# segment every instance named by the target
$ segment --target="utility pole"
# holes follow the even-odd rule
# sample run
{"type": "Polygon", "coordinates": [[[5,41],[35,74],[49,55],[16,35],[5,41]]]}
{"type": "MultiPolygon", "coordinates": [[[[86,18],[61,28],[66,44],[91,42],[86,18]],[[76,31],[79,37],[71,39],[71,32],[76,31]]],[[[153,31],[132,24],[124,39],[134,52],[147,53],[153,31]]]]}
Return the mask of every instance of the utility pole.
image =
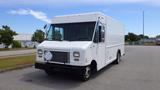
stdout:
{"type": "Polygon", "coordinates": [[[144,35],[144,18],[145,20],[144,15],[144,9],[142,13],[143,13],[143,45],[144,43],[144,38],[145,40],[144,35]]]}

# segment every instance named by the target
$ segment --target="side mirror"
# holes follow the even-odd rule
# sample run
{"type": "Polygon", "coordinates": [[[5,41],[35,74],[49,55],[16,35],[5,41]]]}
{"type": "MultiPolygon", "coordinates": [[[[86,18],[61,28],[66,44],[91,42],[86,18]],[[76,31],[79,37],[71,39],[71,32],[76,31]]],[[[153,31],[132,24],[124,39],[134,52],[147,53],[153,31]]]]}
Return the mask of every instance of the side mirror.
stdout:
{"type": "Polygon", "coordinates": [[[103,26],[99,26],[99,33],[101,31],[102,27],[103,26]]]}
{"type": "Polygon", "coordinates": [[[48,24],[44,25],[44,29],[46,29],[47,25],[48,24]]]}
{"type": "Polygon", "coordinates": [[[96,43],[100,42],[99,41],[99,34],[98,36],[99,32],[100,31],[96,30],[93,42],[96,43]]]}
{"type": "Polygon", "coordinates": [[[46,41],[48,30],[47,32],[48,27],[47,23],[45,26],[44,24],[44,28],[43,26],[45,33],[45,39],[46,41]]]}
{"type": "Polygon", "coordinates": [[[99,29],[99,34],[98,32],[99,36],[98,35],[99,42],[103,41],[101,39],[101,36],[102,26],[99,26],[98,31],[99,29]]]}
{"type": "Polygon", "coordinates": [[[93,41],[94,43],[98,43],[98,37],[95,37],[93,41]]]}

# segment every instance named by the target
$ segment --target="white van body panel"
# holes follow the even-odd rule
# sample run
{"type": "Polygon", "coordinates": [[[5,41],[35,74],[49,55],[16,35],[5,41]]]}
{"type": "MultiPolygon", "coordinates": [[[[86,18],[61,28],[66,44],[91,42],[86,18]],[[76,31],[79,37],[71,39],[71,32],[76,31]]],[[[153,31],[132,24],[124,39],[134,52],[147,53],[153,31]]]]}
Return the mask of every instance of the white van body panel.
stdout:
{"type": "MultiPolygon", "coordinates": [[[[123,25],[119,22],[115,20],[108,16],[106,16],[102,13],[87,13],[85,14],[79,14],[71,15],[57,16],[52,20],[52,24],[67,23],[86,22],[96,21],[99,20],[104,28],[105,32],[105,38],[104,42],[96,43],[95,43],[92,41],[45,41],[40,44],[37,48],[37,50],[40,49],[44,51],[58,51],[69,52],[70,54],[70,62],[66,63],[53,62],[53,61],[48,63],[56,63],[64,65],[81,66],[83,66],[90,65],[93,60],[96,61],[97,65],[97,70],[99,70],[101,69],[112,62],[117,58],[117,53],[119,49],[121,56],[124,55],[124,29],[123,25]],[[79,61],[74,61],[75,57],[73,57],[73,52],[74,52],[76,51],[80,52],[80,56],[79,61]]],[[[43,63],[47,62],[44,59],[43,54],[41,58],[37,56],[36,62],[43,63]]]]}
{"type": "MultiPolygon", "coordinates": [[[[38,48],[40,49],[40,48],[44,50],[45,51],[57,51],[62,52],[60,51],[64,52],[68,52],[73,53],[75,51],[77,51],[81,53],[81,55],[79,59],[81,60],[77,61],[74,61],[73,54],[70,54],[70,62],[68,63],[64,63],[67,65],[75,65],[80,66],[78,65],[83,66],[88,65],[85,61],[86,59],[84,53],[86,53],[88,48],[91,48],[88,46],[91,46],[92,42],[85,41],[83,42],[76,41],[74,42],[62,41],[64,42],[54,41],[45,41],[41,44],[40,44],[38,48]]],[[[39,60],[40,62],[44,62],[43,58],[41,59],[37,57],[37,61],[39,60]]],[[[49,62],[52,63],[56,63],[58,62],[49,62]]],[[[58,63],[60,64],[65,64],[63,63],[58,63]]]]}
{"type": "Polygon", "coordinates": [[[53,20],[52,21],[53,24],[66,23],[71,23],[84,22],[88,22],[97,21],[99,16],[103,16],[102,15],[104,16],[104,14],[99,12],[94,12],[96,13],[89,13],[79,14],[67,15],[55,16],[53,20]]]}

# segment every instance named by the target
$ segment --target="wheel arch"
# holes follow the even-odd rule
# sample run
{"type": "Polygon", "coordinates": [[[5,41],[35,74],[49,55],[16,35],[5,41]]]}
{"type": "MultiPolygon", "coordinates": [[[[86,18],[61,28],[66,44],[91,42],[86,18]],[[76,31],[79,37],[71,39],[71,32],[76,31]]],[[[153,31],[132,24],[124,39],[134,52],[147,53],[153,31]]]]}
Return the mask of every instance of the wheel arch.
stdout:
{"type": "Polygon", "coordinates": [[[121,54],[121,50],[119,48],[117,51],[117,55],[119,52],[120,56],[123,56],[121,54]]]}
{"type": "Polygon", "coordinates": [[[92,73],[98,72],[97,71],[97,64],[96,60],[92,60],[90,65],[91,67],[92,73]]]}

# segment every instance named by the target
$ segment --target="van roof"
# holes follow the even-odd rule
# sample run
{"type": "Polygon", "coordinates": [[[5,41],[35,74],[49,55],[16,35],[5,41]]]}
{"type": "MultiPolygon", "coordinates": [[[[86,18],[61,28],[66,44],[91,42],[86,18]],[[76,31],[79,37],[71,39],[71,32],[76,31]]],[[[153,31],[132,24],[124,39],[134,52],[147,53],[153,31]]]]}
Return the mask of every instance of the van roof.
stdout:
{"type": "Polygon", "coordinates": [[[77,14],[63,15],[55,16],[52,21],[52,24],[63,23],[68,23],[83,22],[91,22],[99,20],[98,19],[98,17],[105,17],[105,15],[103,13],[99,12],[92,12],[88,13],[85,13],[77,14]]]}
{"type": "Polygon", "coordinates": [[[89,13],[85,13],[73,14],[61,15],[54,16],[57,17],[66,17],[75,16],[88,15],[105,15],[101,12],[87,12],[89,13]]]}

